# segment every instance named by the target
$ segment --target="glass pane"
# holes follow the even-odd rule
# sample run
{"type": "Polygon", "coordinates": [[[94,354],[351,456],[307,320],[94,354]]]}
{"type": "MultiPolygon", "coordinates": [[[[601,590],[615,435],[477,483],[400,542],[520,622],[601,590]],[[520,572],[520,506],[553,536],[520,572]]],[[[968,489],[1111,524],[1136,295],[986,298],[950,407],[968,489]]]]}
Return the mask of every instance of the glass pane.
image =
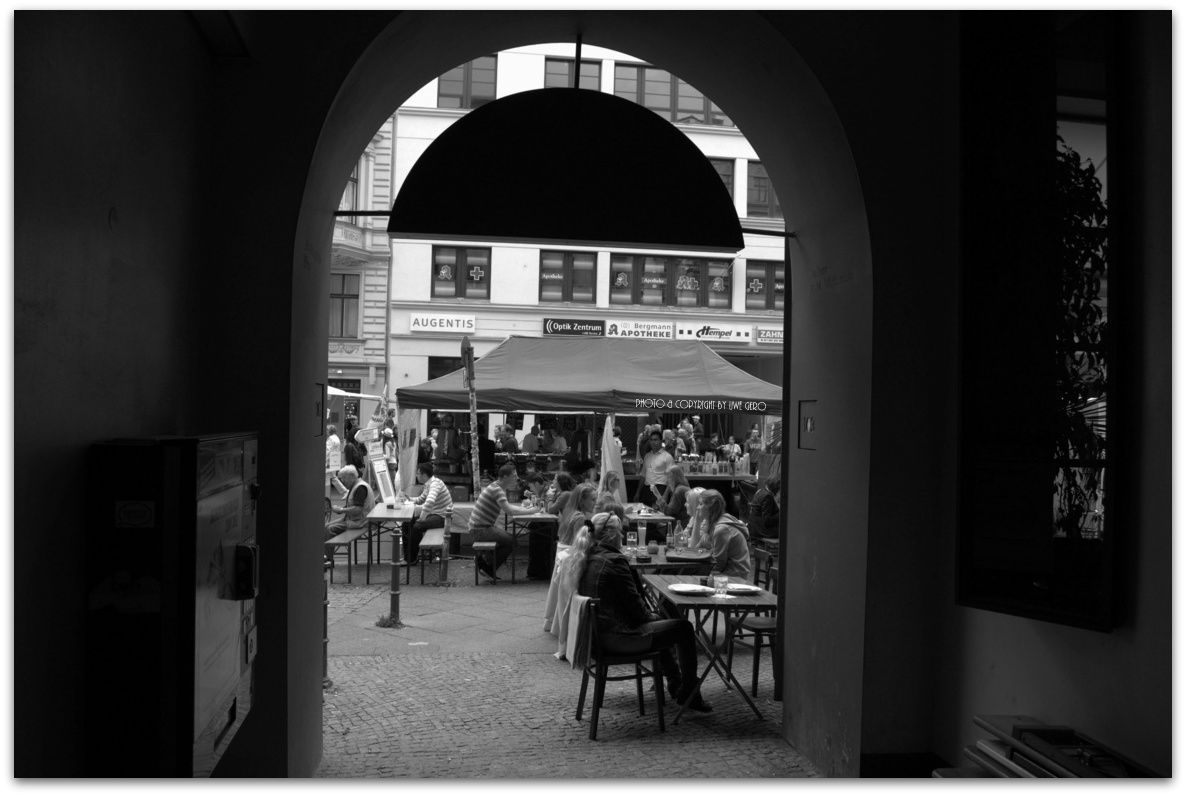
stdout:
{"type": "Polygon", "coordinates": [[[549,59],[545,65],[545,87],[559,87],[561,88],[569,86],[569,77],[571,73],[571,64],[564,61],[549,59]]]}
{"type": "Polygon", "coordinates": [[[707,306],[713,308],[730,308],[732,304],[732,290],[730,274],[730,263],[726,261],[713,261],[707,265],[707,306]]]}
{"type": "Polygon", "coordinates": [[[439,297],[450,298],[456,295],[457,250],[453,248],[436,248],[434,252],[434,266],[433,297],[439,297]]]}
{"type": "Polygon", "coordinates": [[[582,62],[580,74],[580,87],[591,90],[600,90],[600,75],[601,67],[600,63],[594,62],[595,63],[582,62]]]}
{"type": "Polygon", "coordinates": [[[773,282],[774,294],[773,309],[779,311],[783,311],[784,307],[784,299],[785,265],[779,265],[774,268],[773,282]]]}
{"type": "Polygon", "coordinates": [[[572,302],[594,303],[595,294],[596,256],[591,253],[572,254],[572,302]]]}
{"type": "Polygon", "coordinates": [[[355,337],[358,333],[358,299],[342,299],[342,336],[347,337],[355,337]]]}
{"type": "Polygon", "coordinates": [[[633,304],[633,257],[615,254],[611,261],[611,271],[610,304],[633,304]]]}
{"type": "Polygon", "coordinates": [[[747,275],[746,288],[746,309],[762,310],[767,308],[767,294],[769,283],[767,266],[750,262],[747,266],[746,271],[747,275]]]}
{"type": "Polygon", "coordinates": [[[678,94],[676,121],[686,123],[703,123],[705,119],[705,100],[702,93],[685,82],[681,80],[677,82],[678,94]]]}
{"type": "Polygon", "coordinates": [[[675,302],[677,306],[698,306],[701,286],[701,269],[699,261],[686,258],[675,258],[673,265],[676,274],[675,295],[675,302]]]}
{"type": "Polygon", "coordinates": [[[342,337],[342,300],[336,298],[330,300],[329,327],[329,337],[342,337]]]}
{"type": "Polygon", "coordinates": [[[340,274],[331,274],[330,289],[330,294],[341,294],[343,291],[344,275],[340,274]]]}
{"type": "Polygon", "coordinates": [[[734,187],[734,161],[723,159],[712,159],[711,162],[714,168],[720,176],[731,198],[733,197],[734,187]]]}
{"type": "Polygon", "coordinates": [[[562,301],[564,285],[564,255],[560,252],[546,252],[541,252],[540,279],[540,288],[539,297],[541,301],[562,301]]]}
{"type": "Polygon", "coordinates": [[[1054,480],[1053,533],[1054,538],[1073,538],[1096,539],[1102,538],[1104,530],[1104,494],[1105,470],[1104,466],[1092,467],[1061,466],[1057,468],[1054,480]]]}
{"type": "Polygon", "coordinates": [[[770,186],[765,167],[761,164],[751,161],[748,164],[747,213],[748,217],[770,217],[772,210],[771,205],[770,186]]]}
{"type": "Polygon", "coordinates": [[[667,258],[644,257],[640,289],[640,303],[644,305],[667,305],[667,258]]]}
{"type": "Polygon", "coordinates": [[[465,277],[466,281],[465,297],[471,299],[489,299],[489,280],[490,276],[489,259],[489,251],[484,249],[466,249],[465,277]]]}
{"type": "Polygon", "coordinates": [[[709,124],[724,126],[734,126],[730,118],[713,102],[709,101],[709,124]]]}
{"type": "Polygon", "coordinates": [[[359,293],[359,284],[360,276],[356,274],[350,275],[343,275],[343,281],[344,287],[342,292],[349,295],[357,296],[359,293]]]}
{"type": "Polygon", "coordinates": [[[649,68],[644,70],[643,101],[644,106],[656,111],[669,111],[671,107],[671,78],[669,73],[663,70],[649,68]]]}
{"type": "Polygon", "coordinates": [[[615,95],[637,102],[638,78],[638,67],[615,65],[614,91],[615,95]]]}

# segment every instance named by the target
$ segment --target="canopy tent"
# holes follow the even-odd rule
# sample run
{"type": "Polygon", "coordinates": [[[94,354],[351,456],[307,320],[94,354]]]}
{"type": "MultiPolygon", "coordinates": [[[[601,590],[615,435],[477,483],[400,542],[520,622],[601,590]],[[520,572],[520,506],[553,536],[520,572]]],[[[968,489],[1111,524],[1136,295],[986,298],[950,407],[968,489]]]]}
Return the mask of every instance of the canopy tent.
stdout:
{"type": "MultiPolygon", "coordinates": [[[[623,414],[734,412],[780,415],[782,410],[781,387],[764,381],[730,364],[704,343],[697,341],[659,341],[624,338],[511,336],[474,364],[477,412],[591,412],[623,414]]],[[[409,489],[416,456],[414,433],[404,434],[402,429],[418,428],[421,409],[469,411],[469,395],[461,369],[419,385],[396,389],[396,402],[400,410],[401,486],[409,489]]]]}
{"type": "MultiPolygon", "coordinates": [[[[476,362],[474,367],[478,411],[563,413],[568,412],[646,413],[657,412],[734,412],[780,415],[782,410],[781,387],[758,378],[734,366],[700,341],[655,341],[624,338],[511,336],[476,362]]],[[[426,409],[469,410],[469,399],[461,369],[419,385],[396,389],[396,400],[400,409],[426,409]]]]}

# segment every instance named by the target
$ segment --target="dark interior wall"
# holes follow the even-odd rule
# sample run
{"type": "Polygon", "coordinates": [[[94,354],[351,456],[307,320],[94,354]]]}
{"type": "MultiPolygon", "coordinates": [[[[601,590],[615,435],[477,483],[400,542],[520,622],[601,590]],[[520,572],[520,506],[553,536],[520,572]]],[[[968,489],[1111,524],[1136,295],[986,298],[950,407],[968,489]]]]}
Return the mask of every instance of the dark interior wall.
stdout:
{"type": "MultiPolygon", "coordinates": [[[[321,428],[310,389],[290,397],[289,353],[297,339],[307,371],[320,365],[317,381],[325,381],[324,315],[292,303],[294,229],[305,175],[329,106],[359,51],[391,14],[247,14],[239,17],[251,57],[214,57],[185,12],[19,13],[16,28],[16,180],[15,377],[22,390],[15,400],[16,494],[36,496],[44,480],[85,488],[84,454],[90,443],[114,437],[253,430],[260,433],[259,541],[262,548],[256,695],[251,713],[218,773],[263,776],[309,775],[321,755],[321,611],[320,530],[290,537],[293,513],[321,514],[321,428]],[[299,427],[299,448],[295,455],[289,432],[299,427]],[[293,456],[301,480],[290,490],[293,456]]],[[[85,529],[65,502],[17,500],[15,526],[41,529],[15,538],[16,659],[17,775],[78,776],[83,758],[81,672],[85,598],[80,587],[85,529]]],[[[321,280],[313,307],[328,294],[328,258],[310,264],[308,279],[321,280]]]]}
{"type": "Polygon", "coordinates": [[[1106,28],[1116,35],[1117,93],[1109,110],[1109,222],[1116,230],[1110,261],[1110,321],[1121,345],[1109,387],[1116,399],[1110,407],[1109,459],[1118,463],[1108,526],[1116,535],[1119,558],[1120,623],[1108,634],[946,604],[940,634],[934,749],[950,761],[958,759],[962,747],[983,736],[970,722],[973,714],[1029,714],[1045,722],[1071,725],[1168,776],[1172,765],[1172,531],[1170,470],[1171,408],[1171,312],[1170,137],[1170,23],[1167,13],[1118,13],[1106,28]]]}
{"type": "Polygon", "coordinates": [[[851,15],[842,30],[820,15],[808,15],[809,32],[800,28],[796,40],[834,102],[852,146],[868,211],[873,264],[873,382],[861,749],[862,753],[918,753],[929,750],[934,660],[930,653],[938,604],[950,596],[935,573],[951,567],[940,540],[954,527],[954,476],[956,324],[957,247],[957,50],[954,39],[957,15],[950,12],[851,15]],[[850,47],[856,46],[873,68],[852,69],[850,47]]]}
{"type": "MultiPolygon", "coordinates": [[[[15,24],[15,313],[14,529],[14,643],[15,770],[16,776],[72,776],[83,758],[81,664],[85,654],[83,574],[85,535],[77,501],[62,499],[67,489],[83,501],[88,480],[83,457],[90,443],[119,436],[190,433],[196,430],[198,369],[193,350],[199,342],[200,308],[193,302],[204,262],[210,165],[211,64],[195,31],[182,14],[121,17],[105,14],[19,12],[15,24]]],[[[137,695],[129,695],[129,721],[137,695]]]]}

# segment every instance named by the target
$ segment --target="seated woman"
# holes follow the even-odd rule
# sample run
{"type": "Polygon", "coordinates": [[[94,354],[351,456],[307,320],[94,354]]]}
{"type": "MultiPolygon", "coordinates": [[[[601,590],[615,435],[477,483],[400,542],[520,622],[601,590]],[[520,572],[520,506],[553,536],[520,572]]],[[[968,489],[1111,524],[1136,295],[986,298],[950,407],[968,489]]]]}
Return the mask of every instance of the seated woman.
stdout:
{"type": "Polygon", "coordinates": [[[565,548],[572,544],[578,530],[583,526],[586,519],[594,513],[593,508],[596,501],[596,488],[593,484],[581,483],[574,487],[558,520],[558,549],[565,548]]]}
{"type": "Polygon", "coordinates": [[[724,497],[716,490],[708,489],[700,496],[693,519],[693,528],[690,543],[691,548],[707,548],[711,550],[711,574],[724,574],[749,582],[752,576],[749,548],[750,543],[748,530],[745,524],[725,511],[724,497]]]}
{"type": "Polygon", "coordinates": [[[778,495],[780,488],[780,476],[772,476],[766,480],[756,494],[750,506],[747,523],[751,538],[776,539],[779,535],[780,509],[778,499],[778,495]]]}
{"type": "Polygon", "coordinates": [[[577,589],[579,594],[599,600],[598,631],[602,648],[606,653],[633,654],[659,649],[660,667],[671,696],[694,711],[708,712],[713,709],[702,698],[697,687],[697,649],[692,622],[682,618],[664,619],[650,610],[643,598],[641,581],[620,549],[622,533],[621,521],[615,514],[601,513],[593,516],[585,525],[590,541],[577,589]]]}
{"type": "Polygon", "coordinates": [[[570,475],[565,472],[558,472],[545,492],[545,509],[549,513],[558,515],[562,512],[575,483],[570,475]]]}
{"type": "Polygon", "coordinates": [[[598,496],[594,509],[595,513],[604,510],[598,507],[610,502],[618,502],[619,498],[618,494],[618,490],[621,485],[621,477],[619,473],[613,470],[608,470],[605,474],[605,479],[604,488],[598,496]]]}
{"type": "Polygon", "coordinates": [[[688,479],[681,466],[677,464],[673,464],[666,469],[667,487],[663,495],[656,503],[655,508],[662,514],[673,517],[684,527],[688,527],[690,519],[686,504],[686,497],[691,488],[688,479]]]}

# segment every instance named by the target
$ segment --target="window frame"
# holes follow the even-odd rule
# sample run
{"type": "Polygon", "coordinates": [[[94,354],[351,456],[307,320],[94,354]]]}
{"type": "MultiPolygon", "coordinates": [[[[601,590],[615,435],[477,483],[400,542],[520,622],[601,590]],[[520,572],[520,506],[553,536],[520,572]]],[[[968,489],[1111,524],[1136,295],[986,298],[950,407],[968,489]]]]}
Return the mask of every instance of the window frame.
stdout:
{"type": "Polygon", "coordinates": [[[746,264],[745,310],[764,311],[765,310],[782,312],[785,308],[785,265],[784,261],[764,260],[749,260],[746,264]],[[761,278],[765,286],[761,292],[763,296],[763,306],[753,306],[750,302],[750,296],[756,294],[751,289],[753,281],[761,278]],[[778,282],[777,273],[780,269],[782,273],[782,279],[784,287],[781,293],[783,297],[783,306],[777,306],[779,293],[775,288],[778,282]]]}
{"type": "Polygon", "coordinates": [[[448,246],[433,245],[432,253],[431,298],[460,299],[470,301],[489,301],[492,281],[491,264],[492,249],[484,247],[448,246]],[[484,296],[470,296],[470,285],[478,281],[473,279],[458,279],[462,274],[469,275],[471,253],[484,252],[486,262],[478,263],[475,267],[487,269],[482,274],[486,288],[484,296]],[[438,291],[438,284],[449,281],[454,285],[454,292],[451,296],[438,291]],[[441,273],[438,264],[452,266],[452,277],[448,280],[439,278],[441,273]],[[453,263],[440,263],[441,254],[446,251],[454,251],[456,254],[453,263]]]}
{"type": "Polygon", "coordinates": [[[707,159],[721,178],[728,192],[730,199],[733,201],[734,197],[736,174],[736,160],[732,158],[713,158],[711,157],[707,159]],[[727,177],[721,170],[723,165],[728,167],[728,173],[727,177]]]}
{"type": "Polygon", "coordinates": [[[736,127],[731,118],[713,101],[689,83],[666,70],[647,64],[629,64],[615,63],[613,93],[653,111],[673,124],[696,124],[715,127],[736,127]],[[691,121],[680,119],[682,87],[689,89],[699,95],[701,101],[701,119],[691,121]],[[663,82],[667,83],[665,94],[667,102],[663,113],[657,105],[647,104],[647,96],[661,96],[656,92],[647,93],[648,84],[655,88],[663,82]],[[633,89],[619,88],[619,80],[633,82],[633,89]],[[625,77],[620,74],[627,70],[633,70],[633,77],[625,77]],[[647,70],[653,70],[656,74],[648,79],[647,70]],[[665,79],[659,75],[666,75],[665,79]]]}
{"type": "Polygon", "coordinates": [[[783,219],[782,209],[765,166],[759,160],[748,160],[747,164],[746,203],[746,217],[751,218],[760,218],[783,219]],[[755,201],[754,197],[757,190],[754,185],[754,179],[764,180],[768,186],[769,200],[765,202],[755,201]],[[762,174],[755,174],[755,169],[760,169],[762,174]]]}
{"type": "MultiPolygon", "coordinates": [[[[571,88],[572,70],[575,59],[556,56],[549,56],[545,58],[544,88],[571,88]],[[547,67],[552,64],[562,64],[566,65],[565,74],[565,81],[563,86],[549,86],[548,81],[550,74],[547,67]]],[[[581,59],[581,73],[578,88],[584,88],[590,90],[600,91],[601,85],[602,62],[598,60],[581,59]],[[591,86],[579,85],[586,82],[588,76],[584,74],[584,67],[592,67],[597,71],[593,78],[595,84],[591,86]]]]}
{"type": "MultiPolygon", "coordinates": [[[[450,69],[438,76],[437,85],[437,108],[452,110],[472,110],[495,100],[497,96],[498,54],[491,54],[473,59],[450,69]],[[493,59],[493,65],[491,69],[493,77],[489,84],[492,90],[490,96],[475,97],[473,89],[475,84],[473,77],[475,64],[484,59],[493,59]],[[460,68],[461,94],[446,92],[443,87],[446,76],[460,68]],[[442,104],[442,99],[446,98],[457,99],[457,105],[442,104]]],[[[485,81],[481,81],[480,85],[486,85],[485,81]]]]}
{"type": "Polygon", "coordinates": [[[547,249],[541,249],[539,253],[540,257],[540,269],[538,299],[541,304],[555,304],[568,303],[592,307],[596,305],[597,297],[597,252],[570,251],[547,249]],[[562,278],[561,283],[561,297],[557,299],[547,298],[544,293],[545,283],[543,277],[545,265],[544,260],[546,255],[561,255],[562,261],[560,265],[562,278]],[[579,257],[588,257],[592,260],[590,294],[588,298],[573,298],[574,276],[576,269],[575,259],[579,257]]]}
{"type": "Polygon", "coordinates": [[[330,302],[330,308],[329,317],[331,325],[328,336],[332,339],[359,339],[361,318],[363,281],[361,272],[331,271],[330,302]],[[354,327],[351,334],[346,334],[346,304],[351,298],[354,302],[354,327]],[[332,325],[334,317],[334,306],[337,301],[342,301],[342,311],[339,315],[341,322],[338,330],[343,334],[335,334],[335,330],[332,325]],[[346,290],[346,281],[350,278],[357,280],[356,285],[357,292],[351,293],[346,290]],[[335,280],[341,278],[341,290],[335,293],[335,280]]]}

